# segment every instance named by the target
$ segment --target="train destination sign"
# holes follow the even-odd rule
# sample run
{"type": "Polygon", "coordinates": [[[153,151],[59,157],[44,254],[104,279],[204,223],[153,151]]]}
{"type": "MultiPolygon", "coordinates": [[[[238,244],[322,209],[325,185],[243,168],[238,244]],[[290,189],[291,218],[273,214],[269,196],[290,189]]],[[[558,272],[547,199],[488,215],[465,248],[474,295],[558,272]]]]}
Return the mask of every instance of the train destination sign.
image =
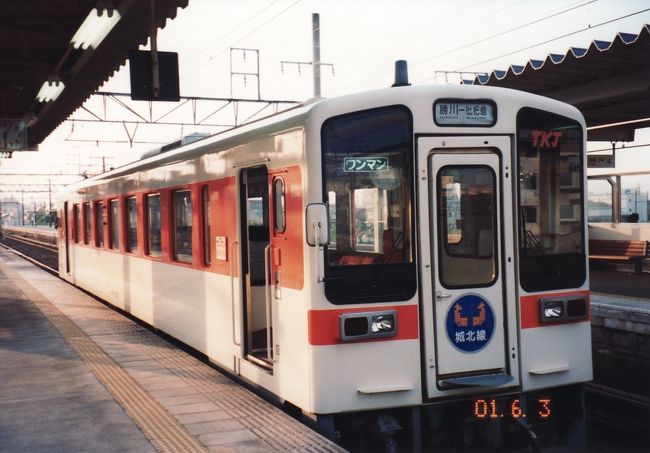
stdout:
{"type": "Polygon", "coordinates": [[[434,120],[437,126],[493,126],[496,122],[496,108],[495,104],[489,101],[442,100],[434,103],[434,120]]]}

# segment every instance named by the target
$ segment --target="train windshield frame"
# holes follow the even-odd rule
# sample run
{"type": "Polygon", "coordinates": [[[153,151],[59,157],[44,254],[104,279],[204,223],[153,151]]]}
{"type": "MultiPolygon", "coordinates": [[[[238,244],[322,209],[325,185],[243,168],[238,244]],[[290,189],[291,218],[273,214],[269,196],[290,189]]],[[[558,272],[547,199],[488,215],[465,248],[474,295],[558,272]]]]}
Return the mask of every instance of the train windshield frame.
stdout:
{"type": "Polygon", "coordinates": [[[575,120],[545,111],[527,107],[520,110],[517,116],[517,160],[519,180],[518,199],[520,278],[521,287],[529,292],[580,287],[586,278],[584,199],[584,139],[582,126],[575,120]]]}
{"type": "Polygon", "coordinates": [[[381,108],[361,111],[331,118],[324,122],[321,132],[323,156],[323,196],[328,205],[330,241],[325,254],[325,295],[334,304],[365,303],[409,300],[416,292],[416,272],[414,244],[413,148],[413,123],[411,111],[402,105],[381,108]]]}

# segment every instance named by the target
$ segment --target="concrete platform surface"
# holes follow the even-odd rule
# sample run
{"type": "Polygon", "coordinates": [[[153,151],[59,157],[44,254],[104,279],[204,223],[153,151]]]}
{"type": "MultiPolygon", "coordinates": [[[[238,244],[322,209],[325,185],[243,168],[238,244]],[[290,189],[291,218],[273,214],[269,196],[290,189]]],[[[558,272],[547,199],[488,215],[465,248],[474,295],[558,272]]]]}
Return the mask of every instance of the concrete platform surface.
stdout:
{"type": "Polygon", "coordinates": [[[235,383],[219,372],[59,279],[4,250],[0,250],[0,452],[154,452],[203,451],[226,452],[311,451],[325,452],[344,450],[298,422],[280,410],[235,383]]]}
{"type": "Polygon", "coordinates": [[[597,327],[603,327],[650,336],[650,274],[634,274],[615,272],[591,271],[590,278],[592,283],[591,306],[592,326],[597,327]]]}

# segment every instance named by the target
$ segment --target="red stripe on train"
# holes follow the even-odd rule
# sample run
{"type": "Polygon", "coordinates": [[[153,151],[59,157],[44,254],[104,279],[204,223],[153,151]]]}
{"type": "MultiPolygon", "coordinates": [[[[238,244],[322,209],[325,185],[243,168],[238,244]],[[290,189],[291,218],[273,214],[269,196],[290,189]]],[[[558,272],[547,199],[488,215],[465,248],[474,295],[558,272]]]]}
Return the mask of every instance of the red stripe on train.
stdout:
{"type": "Polygon", "coordinates": [[[541,327],[562,324],[581,322],[590,322],[590,295],[589,291],[573,291],[569,292],[552,293],[522,296],[520,299],[521,326],[522,329],[541,327]],[[539,300],[549,298],[566,297],[584,296],[587,302],[587,318],[585,318],[573,321],[568,319],[555,323],[542,323],[540,317],[540,305],[539,300]]]}
{"type": "Polygon", "coordinates": [[[397,311],[397,335],[392,337],[360,340],[356,342],[403,340],[418,339],[419,335],[418,312],[418,305],[409,305],[407,306],[377,306],[346,309],[320,310],[309,310],[308,315],[309,343],[316,346],[342,344],[340,333],[340,315],[346,313],[357,313],[393,310],[397,311]]]}

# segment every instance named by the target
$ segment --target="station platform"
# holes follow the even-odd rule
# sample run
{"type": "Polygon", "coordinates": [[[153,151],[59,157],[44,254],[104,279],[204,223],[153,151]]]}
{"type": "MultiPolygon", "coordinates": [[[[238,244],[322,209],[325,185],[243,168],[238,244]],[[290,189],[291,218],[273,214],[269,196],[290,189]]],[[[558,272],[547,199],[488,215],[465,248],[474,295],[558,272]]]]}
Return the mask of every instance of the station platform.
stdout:
{"type": "Polygon", "coordinates": [[[103,305],[84,293],[11,253],[0,248],[0,451],[5,452],[121,452],[126,451],[149,452],[228,452],[308,451],[319,452],[338,452],[342,449],[219,372],[127,318],[103,305]]]}
{"type": "Polygon", "coordinates": [[[591,292],[591,305],[592,325],[596,327],[605,327],[650,336],[650,273],[645,272],[640,274],[616,271],[592,271],[590,272],[591,292]]]}

